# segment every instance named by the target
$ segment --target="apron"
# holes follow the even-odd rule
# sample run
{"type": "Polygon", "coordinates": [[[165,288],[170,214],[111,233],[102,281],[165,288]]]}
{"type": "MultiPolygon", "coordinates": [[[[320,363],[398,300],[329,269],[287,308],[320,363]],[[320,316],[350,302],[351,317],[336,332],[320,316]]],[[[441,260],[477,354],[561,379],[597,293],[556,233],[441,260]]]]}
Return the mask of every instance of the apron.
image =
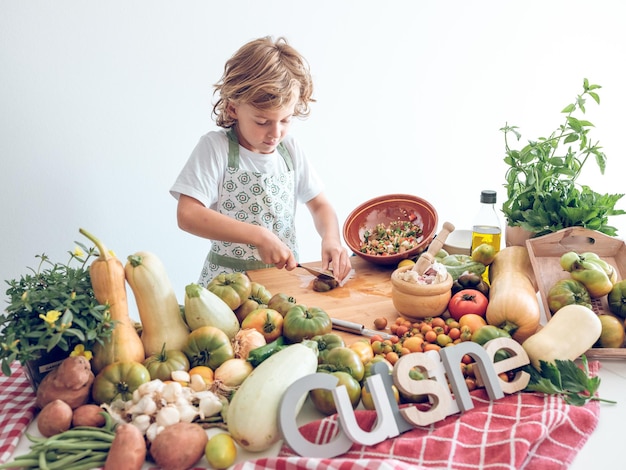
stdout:
{"type": "MultiPolygon", "coordinates": [[[[287,167],[287,171],[271,175],[239,169],[239,143],[235,133],[231,128],[227,133],[229,144],[228,167],[221,190],[218,197],[217,208],[219,212],[237,220],[265,227],[275,233],[290,249],[298,260],[295,226],[295,179],[292,159],[286,147],[281,142],[277,148],[287,167]]],[[[253,245],[219,241],[213,241],[211,249],[205,260],[198,284],[206,287],[211,279],[220,274],[267,268],[274,266],[263,263],[260,259],[257,248],[253,245]]]]}

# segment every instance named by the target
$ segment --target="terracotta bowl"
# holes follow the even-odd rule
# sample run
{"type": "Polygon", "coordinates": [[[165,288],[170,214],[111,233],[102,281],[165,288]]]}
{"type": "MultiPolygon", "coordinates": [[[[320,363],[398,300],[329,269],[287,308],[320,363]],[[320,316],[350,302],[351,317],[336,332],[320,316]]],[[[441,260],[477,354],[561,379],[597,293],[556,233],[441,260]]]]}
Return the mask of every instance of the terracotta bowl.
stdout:
{"type": "Polygon", "coordinates": [[[437,284],[423,285],[403,280],[397,275],[413,268],[410,266],[405,266],[395,270],[391,276],[393,305],[400,314],[409,319],[414,320],[439,316],[444,313],[451,298],[451,289],[453,282],[452,277],[448,274],[446,280],[437,284]]]}
{"type": "Polygon", "coordinates": [[[346,218],[343,228],[344,239],[349,248],[357,255],[370,262],[381,265],[397,265],[402,259],[414,258],[426,249],[435,235],[438,224],[438,215],[434,207],[428,201],[416,196],[404,194],[391,194],[377,197],[367,201],[355,208],[346,218]],[[394,221],[412,219],[422,230],[422,238],[419,244],[410,250],[400,253],[388,255],[372,255],[360,252],[363,239],[363,235],[365,231],[373,228],[380,223],[387,225],[394,221]]]}

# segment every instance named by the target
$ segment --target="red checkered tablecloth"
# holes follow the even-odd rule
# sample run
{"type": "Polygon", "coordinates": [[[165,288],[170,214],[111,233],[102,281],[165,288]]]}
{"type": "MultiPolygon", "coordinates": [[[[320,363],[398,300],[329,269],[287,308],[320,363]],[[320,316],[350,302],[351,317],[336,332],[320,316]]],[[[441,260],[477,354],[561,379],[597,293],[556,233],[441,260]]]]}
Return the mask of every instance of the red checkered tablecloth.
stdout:
{"type": "MultiPolygon", "coordinates": [[[[582,406],[569,406],[559,397],[527,392],[513,394],[496,401],[490,401],[484,389],[472,392],[474,408],[464,413],[449,416],[445,419],[427,427],[419,427],[372,446],[354,444],[347,453],[332,459],[311,458],[298,456],[287,445],[283,446],[277,457],[259,459],[238,464],[235,470],[357,470],[373,468],[409,470],[440,468],[466,470],[490,469],[562,470],[567,468],[597,426],[600,407],[596,400],[582,406]]],[[[318,444],[330,442],[339,426],[337,415],[303,425],[299,431],[309,440],[318,444]]],[[[375,411],[357,410],[357,420],[363,429],[370,430],[375,425],[376,417],[375,411]]],[[[592,373],[597,373],[600,363],[594,362],[589,365],[592,373]]]]}
{"type": "Polygon", "coordinates": [[[25,375],[21,366],[17,363],[12,365],[11,369],[13,372],[11,376],[7,377],[0,373],[0,464],[8,461],[12,455],[23,433],[34,418],[36,411],[35,402],[36,396],[25,375]]]}
{"type": "MultiPolygon", "coordinates": [[[[414,470],[440,468],[466,470],[490,469],[563,470],[569,466],[597,426],[600,407],[596,400],[581,407],[566,405],[561,398],[537,393],[517,393],[492,402],[488,397],[483,389],[472,392],[474,408],[464,413],[452,415],[428,427],[415,428],[396,437],[371,446],[356,444],[346,453],[331,460],[298,456],[285,444],[276,457],[261,458],[235,464],[235,470],[365,470],[371,468],[401,470],[414,470]]],[[[35,395],[20,366],[13,364],[11,377],[0,375],[0,464],[10,459],[22,435],[35,416],[35,395]]],[[[336,415],[302,425],[300,432],[312,442],[325,443],[331,439],[338,426],[336,415]]],[[[374,411],[356,410],[357,419],[362,428],[368,430],[375,424],[376,416],[374,411]]],[[[589,365],[592,373],[596,374],[601,364],[592,361],[589,365]]]]}

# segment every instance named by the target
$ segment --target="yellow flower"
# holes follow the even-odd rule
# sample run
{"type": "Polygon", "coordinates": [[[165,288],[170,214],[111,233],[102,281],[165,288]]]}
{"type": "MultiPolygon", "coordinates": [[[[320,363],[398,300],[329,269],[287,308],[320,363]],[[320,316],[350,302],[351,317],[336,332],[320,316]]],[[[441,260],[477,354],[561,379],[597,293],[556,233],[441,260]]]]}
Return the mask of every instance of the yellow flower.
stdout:
{"type": "Polygon", "coordinates": [[[41,314],[40,313],[39,318],[43,319],[45,322],[52,326],[59,318],[61,316],[61,312],[60,312],[56,310],[51,310],[46,313],[46,315],[41,314]]]}
{"type": "Polygon", "coordinates": [[[79,246],[75,247],[73,252],[74,256],[79,258],[84,256],[84,254],[83,250],[79,247],[77,247],[79,246]]]}
{"type": "Polygon", "coordinates": [[[91,351],[87,350],[85,350],[85,346],[82,344],[78,344],[70,354],[70,356],[74,357],[77,356],[84,356],[88,361],[92,359],[93,356],[91,351]]]}

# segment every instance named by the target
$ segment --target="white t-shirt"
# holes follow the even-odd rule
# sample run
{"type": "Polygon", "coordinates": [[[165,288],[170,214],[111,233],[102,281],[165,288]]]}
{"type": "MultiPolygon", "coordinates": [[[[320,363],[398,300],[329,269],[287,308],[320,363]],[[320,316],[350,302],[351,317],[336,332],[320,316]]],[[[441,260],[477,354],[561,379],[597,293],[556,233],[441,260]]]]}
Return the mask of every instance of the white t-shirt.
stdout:
{"type": "MultiPolygon", "coordinates": [[[[178,199],[181,193],[196,199],[205,206],[215,210],[218,199],[218,192],[221,190],[228,163],[228,138],[225,130],[209,132],[202,136],[170,190],[171,195],[178,199]]],[[[288,135],[283,141],[292,158],[295,175],[296,201],[304,204],[322,192],[323,185],[300,146],[292,136],[288,135]]],[[[274,174],[286,171],[286,165],[281,155],[276,150],[271,154],[254,153],[240,146],[240,169],[267,174],[274,174]]]]}

